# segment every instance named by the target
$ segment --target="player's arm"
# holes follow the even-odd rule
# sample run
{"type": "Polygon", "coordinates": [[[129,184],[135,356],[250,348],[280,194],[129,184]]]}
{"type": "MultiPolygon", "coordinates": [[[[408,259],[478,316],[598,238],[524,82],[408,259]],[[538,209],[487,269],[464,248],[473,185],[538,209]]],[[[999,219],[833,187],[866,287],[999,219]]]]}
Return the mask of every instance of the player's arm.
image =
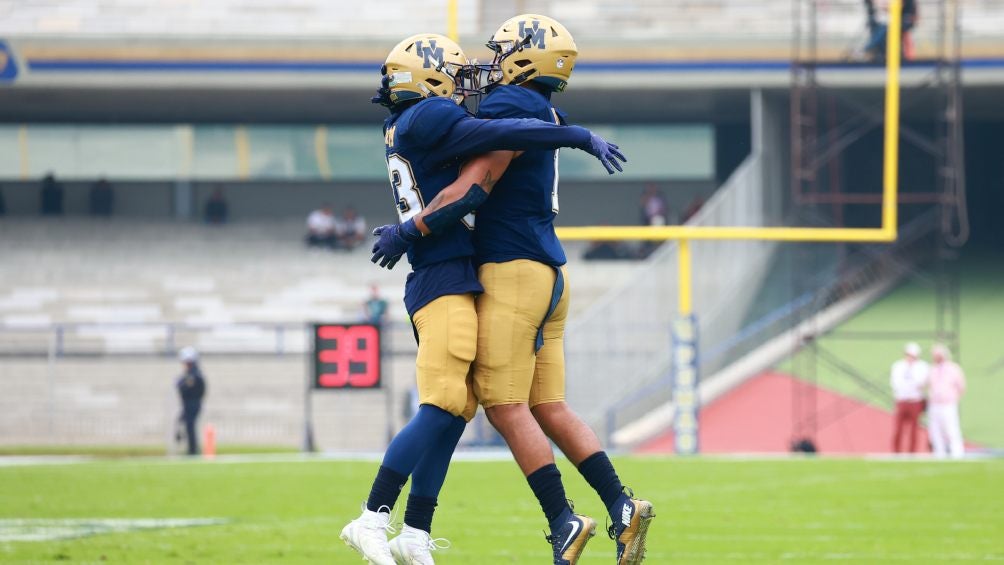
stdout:
{"type": "Polygon", "coordinates": [[[465,158],[500,150],[552,150],[564,147],[581,149],[597,157],[611,174],[622,169],[620,163],[627,161],[615,144],[609,143],[585,128],[578,126],[566,126],[531,118],[482,119],[473,117],[454,105],[430,104],[414,115],[403,136],[427,148],[432,159],[444,163],[457,157],[465,158]]]}
{"type": "Polygon", "coordinates": [[[424,235],[439,232],[455,224],[462,218],[479,207],[486,199],[516,154],[511,151],[496,151],[473,158],[464,165],[459,176],[454,182],[440,190],[436,197],[426,205],[424,209],[413,218],[417,228],[424,235]]]}
{"type": "Polygon", "coordinates": [[[583,150],[597,158],[610,174],[623,170],[620,163],[627,160],[616,145],[608,142],[589,130],[580,126],[564,126],[536,119],[514,118],[487,120],[475,118],[470,118],[456,122],[451,130],[446,140],[446,150],[452,151],[461,156],[476,155],[495,150],[552,150],[564,147],[583,150]]]}
{"type": "Polygon", "coordinates": [[[623,170],[620,163],[627,161],[616,144],[609,143],[587,129],[579,126],[565,126],[533,118],[517,118],[483,119],[474,117],[449,101],[434,98],[427,102],[410,117],[404,130],[400,135],[411,142],[426,148],[432,160],[445,163],[453,159],[470,157],[498,150],[552,150],[564,147],[584,150],[597,158],[610,174],[623,170]]]}
{"type": "Polygon", "coordinates": [[[393,224],[377,228],[372,232],[379,238],[372,248],[372,262],[391,270],[411,245],[426,235],[439,232],[457,223],[462,218],[482,204],[514,157],[514,151],[496,151],[475,158],[465,164],[457,179],[439,192],[435,198],[420,212],[413,217],[400,224],[393,224]]]}

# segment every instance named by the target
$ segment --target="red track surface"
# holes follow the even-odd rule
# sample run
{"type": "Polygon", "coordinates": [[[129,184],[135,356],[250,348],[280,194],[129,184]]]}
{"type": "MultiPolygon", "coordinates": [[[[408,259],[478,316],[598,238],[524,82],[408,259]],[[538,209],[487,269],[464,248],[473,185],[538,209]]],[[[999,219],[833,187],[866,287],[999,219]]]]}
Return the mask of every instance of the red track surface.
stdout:
{"type": "MultiPolygon", "coordinates": [[[[793,430],[792,398],[795,387],[800,387],[803,393],[815,392],[818,427],[815,443],[820,453],[873,453],[890,451],[893,426],[892,414],[861,402],[832,392],[780,373],[765,373],[751,379],[704,408],[701,413],[700,445],[703,453],[744,452],[788,452],[793,430]]],[[[644,453],[664,453],[673,451],[673,433],[669,431],[643,445],[638,451],[644,453]]],[[[928,443],[926,431],[922,430],[918,438],[918,445],[926,453],[928,443]]],[[[802,398],[812,398],[807,394],[801,394],[802,398]]]]}

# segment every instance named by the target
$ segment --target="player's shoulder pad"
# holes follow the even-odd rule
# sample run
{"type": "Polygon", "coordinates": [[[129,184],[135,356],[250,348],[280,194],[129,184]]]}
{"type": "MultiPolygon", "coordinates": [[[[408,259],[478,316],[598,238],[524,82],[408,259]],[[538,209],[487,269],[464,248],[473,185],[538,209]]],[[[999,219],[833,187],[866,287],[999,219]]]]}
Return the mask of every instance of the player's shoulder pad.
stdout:
{"type": "Polygon", "coordinates": [[[549,103],[543,95],[528,88],[512,85],[504,85],[495,88],[485,97],[481,101],[478,107],[477,117],[489,119],[538,117],[550,114],[549,103]]]}
{"type": "Polygon", "coordinates": [[[403,113],[397,124],[397,132],[400,137],[414,141],[419,140],[433,142],[437,140],[444,134],[457,122],[469,116],[466,110],[449,99],[441,97],[434,97],[425,99],[403,113]]]}

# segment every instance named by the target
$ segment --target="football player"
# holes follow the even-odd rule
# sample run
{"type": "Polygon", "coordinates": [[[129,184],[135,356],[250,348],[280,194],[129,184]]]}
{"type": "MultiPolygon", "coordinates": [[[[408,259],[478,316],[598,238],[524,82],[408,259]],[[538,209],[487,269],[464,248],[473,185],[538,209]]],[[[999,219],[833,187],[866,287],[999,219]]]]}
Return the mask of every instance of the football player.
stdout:
{"type": "MultiPolygon", "coordinates": [[[[505,437],[550,523],[555,563],[576,563],[596,524],[588,517],[575,515],[565,499],[560,476],[543,433],[552,438],[601,497],[613,521],[608,533],[615,541],[618,564],[643,562],[648,525],[654,515],[651,503],[633,498],[623,486],[594,433],[564,403],[563,333],[568,300],[564,269],[565,257],[552,228],[558,209],[556,152],[548,151],[498,152],[469,160],[456,183],[441,191],[434,205],[448,205],[459,200],[465,187],[483,177],[498,180],[497,190],[479,210],[480,222],[475,232],[479,276],[487,292],[478,298],[479,332],[475,387],[490,419],[505,437]]],[[[550,93],[564,90],[578,52],[567,29],[545,16],[527,15],[514,17],[499,29],[488,46],[497,51],[496,64],[503,73],[501,84],[480,104],[479,117],[535,117],[563,123],[560,112],[550,106],[550,93]]],[[[616,159],[600,160],[611,174],[623,158],[612,145],[616,159]]]]}
{"type": "Polygon", "coordinates": [[[373,261],[391,269],[406,251],[413,270],[406,281],[405,304],[419,341],[416,374],[420,405],[417,415],[391,440],[361,515],[342,530],[340,538],[374,564],[433,563],[430,553],[437,546],[430,536],[432,517],[452,454],[467,422],[475,414],[476,404],[467,375],[477,347],[478,323],[473,297],[482,290],[473,267],[472,218],[466,214],[484,200],[496,179],[483,177],[480,185],[470,183],[455,202],[445,204],[438,192],[457,178],[463,158],[498,150],[541,150],[569,147],[584,149],[599,158],[610,160],[616,148],[584,128],[559,125],[535,119],[478,120],[460,106],[466,92],[461,82],[468,62],[457,44],[440,34],[419,34],[402,41],[390,53],[383,68],[384,84],[374,101],[388,106],[391,112],[384,125],[386,159],[395,203],[401,223],[376,228],[373,261]],[[402,534],[389,542],[390,513],[409,475],[412,479],[402,534]]]}
{"type": "MultiPolygon", "coordinates": [[[[558,152],[547,148],[515,154],[491,195],[478,209],[474,241],[479,279],[485,291],[477,298],[478,347],[474,365],[474,390],[488,417],[506,441],[549,520],[555,563],[575,563],[595,525],[591,518],[575,515],[565,498],[564,490],[547,437],[554,441],[601,498],[612,520],[608,533],[615,541],[617,565],[637,564],[644,559],[647,530],[654,514],[651,502],[635,499],[630,490],[623,487],[615,470],[594,432],[566,405],[563,338],[570,294],[565,267],[566,257],[552,225],[558,211],[558,152]]],[[[551,105],[551,94],[564,90],[577,58],[577,47],[567,29],[552,18],[527,13],[504,22],[489,41],[503,76],[480,102],[477,117],[496,119],[533,118],[565,124],[563,115],[551,105]]]]}

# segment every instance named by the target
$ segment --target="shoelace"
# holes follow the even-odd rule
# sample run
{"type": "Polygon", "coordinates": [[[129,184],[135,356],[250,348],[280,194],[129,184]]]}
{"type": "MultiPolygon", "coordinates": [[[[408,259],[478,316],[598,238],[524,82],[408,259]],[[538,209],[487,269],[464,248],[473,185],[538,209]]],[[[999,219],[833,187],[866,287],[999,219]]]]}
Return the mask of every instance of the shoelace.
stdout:
{"type": "Polygon", "coordinates": [[[561,541],[559,537],[555,535],[548,535],[545,531],[545,539],[552,547],[553,560],[556,561],[560,558],[560,549],[559,545],[561,541]]]}
{"type": "Polygon", "coordinates": [[[443,550],[449,549],[452,545],[448,539],[444,538],[432,538],[430,537],[428,541],[428,548],[430,551],[443,550]]]}
{"type": "MultiPolygon", "coordinates": [[[[377,513],[384,513],[384,508],[388,516],[388,520],[386,524],[381,527],[389,534],[397,534],[397,529],[393,525],[396,515],[389,506],[383,505],[378,508],[377,513]]],[[[367,506],[364,501],[361,506],[361,510],[367,510],[367,506]]]]}

